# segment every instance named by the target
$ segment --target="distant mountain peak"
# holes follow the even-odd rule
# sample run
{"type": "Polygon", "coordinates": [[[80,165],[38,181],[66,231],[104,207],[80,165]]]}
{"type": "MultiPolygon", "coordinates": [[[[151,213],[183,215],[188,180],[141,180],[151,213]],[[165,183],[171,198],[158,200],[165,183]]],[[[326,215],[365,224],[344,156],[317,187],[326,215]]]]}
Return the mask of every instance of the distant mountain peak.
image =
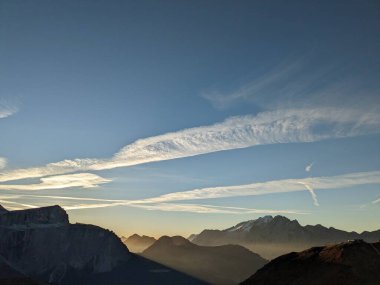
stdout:
{"type": "Polygon", "coordinates": [[[232,227],[225,230],[225,231],[232,232],[236,231],[245,232],[249,232],[251,231],[253,227],[257,226],[259,227],[269,225],[273,223],[278,224],[288,224],[290,223],[299,224],[297,220],[291,220],[286,217],[278,215],[277,216],[265,215],[267,216],[260,217],[254,220],[250,220],[248,221],[242,222],[232,227]]]}
{"type": "Polygon", "coordinates": [[[212,247],[195,245],[188,240],[181,236],[162,236],[151,246],[142,253],[142,256],[193,276],[212,284],[235,284],[247,278],[254,272],[265,264],[267,260],[243,247],[238,245],[227,245],[212,247]]]}
{"type": "Polygon", "coordinates": [[[132,251],[133,252],[141,252],[153,244],[156,240],[154,237],[152,237],[144,235],[140,235],[135,233],[127,238],[126,237],[122,237],[121,239],[126,246],[127,244],[128,249],[132,251]]]}
{"type": "Polygon", "coordinates": [[[190,241],[185,238],[181,236],[171,236],[173,237],[165,236],[161,236],[157,241],[157,243],[164,244],[168,244],[176,246],[183,246],[192,245],[190,241]]]}

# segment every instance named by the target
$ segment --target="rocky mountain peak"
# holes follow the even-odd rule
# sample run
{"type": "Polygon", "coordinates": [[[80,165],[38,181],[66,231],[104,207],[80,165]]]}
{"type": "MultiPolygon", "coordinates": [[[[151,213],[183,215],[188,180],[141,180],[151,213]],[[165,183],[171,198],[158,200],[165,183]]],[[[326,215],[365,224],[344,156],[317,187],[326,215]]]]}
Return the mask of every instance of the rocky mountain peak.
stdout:
{"type": "Polygon", "coordinates": [[[68,216],[64,209],[57,205],[54,206],[44,207],[32,209],[12,211],[7,211],[0,215],[0,225],[4,227],[11,227],[15,228],[20,227],[24,228],[27,227],[41,227],[62,225],[69,224],[68,216]]]}
{"type": "Polygon", "coordinates": [[[256,227],[260,228],[265,227],[286,227],[290,226],[293,227],[300,226],[297,220],[293,220],[293,221],[283,216],[278,215],[274,217],[270,215],[265,216],[257,218],[257,219],[244,222],[238,224],[233,227],[227,229],[224,231],[232,232],[236,231],[243,232],[248,232],[252,231],[256,227]]]}

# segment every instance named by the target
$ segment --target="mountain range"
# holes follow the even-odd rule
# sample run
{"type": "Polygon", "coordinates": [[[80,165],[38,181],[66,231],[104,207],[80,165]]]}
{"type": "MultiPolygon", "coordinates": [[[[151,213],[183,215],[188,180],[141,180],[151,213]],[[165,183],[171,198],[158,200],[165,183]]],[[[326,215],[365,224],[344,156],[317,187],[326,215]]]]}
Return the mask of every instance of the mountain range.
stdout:
{"type": "Polygon", "coordinates": [[[367,243],[362,240],[355,240],[334,245],[319,247],[314,247],[298,253],[293,252],[274,259],[240,285],[299,285],[303,284],[312,285],[376,285],[380,284],[380,242],[372,243],[367,243]]]}
{"type": "Polygon", "coordinates": [[[205,283],[192,277],[139,256],[132,253],[113,232],[93,225],[77,224],[70,224],[67,213],[59,206],[46,207],[16,211],[7,211],[2,207],[0,211],[0,284],[40,284],[39,282],[48,284],[69,285],[89,284],[96,285],[105,284],[109,285],[130,284],[181,284],[198,285],[205,283]]]}
{"type": "Polygon", "coordinates": [[[197,245],[208,246],[213,246],[229,244],[235,244],[242,245],[268,259],[271,259],[283,254],[293,251],[301,251],[313,246],[318,246],[337,243],[349,240],[362,239],[368,242],[374,242],[380,240],[380,230],[371,232],[365,231],[361,233],[339,230],[332,227],[327,228],[321,225],[309,225],[303,226],[296,220],[291,220],[282,216],[266,216],[256,219],[240,223],[224,230],[205,230],[198,234],[189,236],[189,240],[197,245]]]}
{"type": "Polygon", "coordinates": [[[237,284],[251,275],[269,261],[243,247],[238,245],[227,245],[211,247],[212,246],[199,246],[192,243],[188,240],[180,236],[169,237],[164,235],[143,252],[142,256],[200,279],[212,284],[226,285],[237,284]]]}
{"type": "Polygon", "coordinates": [[[208,284],[231,285],[240,283],[246,285],[298,285],[302,284],[351,285],[357,284],[370,285],[380,284],[380,242],[376,242],[380,236],[380,231],[356,233],[320,226],[302,226],[295,220],[290,220],[281,216],[267,216],[238,224],[225,230],[206,230],[190,237],[191,241],[180,236],[169,237],[163,236],[157,240],[147,236],[133,235],[123,241],[112,232],[97,226],[84,224],[70,224],[68,214],[59,206],[46,207],[15,211],[8,211],[0,205],[0,285],[73,285],[88,284],[95,285],[144,284],[148,285],[173,284],[195,285],[208,284]],[[292,251],[297,248],[306,247],[310,244],[319,244],[303,251],[289,253],[269,261],[241,245],[251,247],[273,255],[285,250],[292,251]],[[139,255],[130,252],[124,242],[146,247],[139,255]]]}

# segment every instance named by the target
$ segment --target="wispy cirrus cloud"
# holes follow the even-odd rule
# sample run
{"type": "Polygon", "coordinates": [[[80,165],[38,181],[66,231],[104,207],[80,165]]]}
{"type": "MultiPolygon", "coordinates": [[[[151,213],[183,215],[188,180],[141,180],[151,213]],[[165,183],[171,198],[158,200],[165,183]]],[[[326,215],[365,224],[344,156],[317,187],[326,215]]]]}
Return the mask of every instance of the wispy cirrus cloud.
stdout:
{"type": "Polygon", "coordinates": [[[372,204],[376,204],[380,203],[380,199],[375,199],[377,200],[372,201],[372,204]]]}
{"type": "MultiPolygon", "coordinates": [[[[150,198],[137,200],[123,200],[57,196],[19,194],[12,196],[0,197],[3,201],[7,201],[11,200],[13,204],[18,204],[12,199],[18,199],[24,201],[25,199],[36,198],[40,201],[44,199],[57,203],[57,200],[67,210],[73,210],[103,208],[119,206],[125,206],[141,208],[147,210],[170,211],[202,213],[248,214],[246,213],[269,214],[305,214],[306,212],[298,210],[288,209],[258,209],[235,207],[221,206],[217,206],[206,204],[193,203],[187,204],[178,202],[189,201],[244,196],[252,196],[293,192],[308,191],[312,194],[313,201],[316,206],[320,205],[314,190],[329,190],[347,188],[359,185],[374,184],[380,184],[380,171],[373,171],[371,172],[360,172],[334,176],[276,180],[242,185],[238,185],[214,187],[196,189],[180,192],[176,192],[150,198]]],[[[380,199],[371,203],[379,203],[380,199]]]]}
{"type": "Polygon", "coordinates": [[[380,184],[380,171],[375,171],[371,172],[362,172],[346,174],[337,176],[304,178],[300,179],[287,179],[241,185],[226,186],[202,188],[186,191],[167,194],[154,198],[143,200],[142,202],[160,203],[174,201],[180,201],[204,199],[211,199],[228,197],[247,196],[263,195],[279,193],[284,193],[302,191],[308,190],[307,191],[312,192],[314,203],[319,205],[315,195],[314,190],[324,190],[331,189],[346,188],[358,185],[373,184],[380,184]]]}
{"type": "Polygon", "coordinates": [[[97,175],[89,173],[77,173],[79,174],[63,175],[46,177],[39,180],[42,182],[35,184],[22,184],[14,185],[16,184],[6,185],[0,185],[0,190],[36,190],[59,189],[70,188],[75,187],[88,188],[92,188],[97,187],[101,184],[107,183],[111,181],[97,175]]]}
{"type": "Polygon", "coordinates": [[[310,172],[314,164],[315,163],[311,163],[305,167],[305,171],[308,172],[310,172]]]}
{"type": "Polygon", "coordinates": [[[5,158],[1,157],[0,158],[0,169],[1,169],[5,168],[7,164],[7,160],[5,158]]]}
{"type": "Polygon", "coordinates": [[[201,96],[212,104],[216,109],[226,109],[238,103],[249,102],[266,109],[271,109],[286,108],[286,106],[300,107],[311,106],[361,106],[363,110],[374,108],[378,110],[380,102],[378,96],[379,85],[377,83],[373,84],[373,77],[369,76],[365,77],[360,74],[355,75],[356,71],[345,62],[322,62],[310,54],[294,58],[289,58],[278,64],[264,70],[251,78],[251,79],[239,84],[233,88],[213,88],[202,92],[201,96]],[[373,106],[375,101],[377,106],[373,106]]]}
{"type": "Polygon", "coordinates": [[[230,207],[209,205],[199,204],[189,204],[167,203],[145,204],[137,204],[133,203],[129,205],[129,206],[142,208],[148,210],[168,211],[181,212],[186,212],[206,214],[211,214],[209,213],[218,214],[308,214],[302,211],[294,210],[286,210],[264,209],[257,209],[237,207],[230,207]]]}
{"type": "Polygon", "coordinates": [[[0,101],[0,119],[8,117],[16,113],[19,110],[15,107],[10,105],[5,103],[6,102],[0,101]]]}
{"type": "Polygon", "coordinates": [[[319,108],[306,109],[291,109],[263,112],[253,116],[232,117],[223,122],[208,126],[197,127],[138,140],[124,147],[112,157],[107,159],[88,158],[82,159],[66,160],[37,167],[12,170],[0,173],[0,182],[65,174],[82,171],[96,171],[130,166],[147,163],[181,158],[221,151],[250,147],[260,145],[287,143],[313,142],[328,139],[350,137],[367,134],[380,133],[380,112],[363,112],[353,109],[319,108]]]}
{"type": "Polygon", "coordinates": [[[58,202],[66,210],[81,210],[88,209],[105,208],[121,206],[128,206],[153,211],[179,212],[183,212],[207,214],[248,214],[252,213],[259,214],[306,214],[305,212],[294,210],[262,209],[257,209],[237,207],[229,207],[199,204],[158,203],[145,203],[144,200],[117,200],[75,197],[54,196],[36,195],[10,195],[6,196],[0,197],[0,203],[5,203],[9,208],[8,203],[14,208],[21,209],[37,207],[35,205],[27,204],[24,202],[17,202],[13,199],[22,200],[33,198],[37,198],[40,204],[43,199],[47,199],[47,206],[50,201],[58,202]],[[78,204],[74,202],[78,200],[78,204]],[[71,203],[66,203],[67,200],[71,203]]]}

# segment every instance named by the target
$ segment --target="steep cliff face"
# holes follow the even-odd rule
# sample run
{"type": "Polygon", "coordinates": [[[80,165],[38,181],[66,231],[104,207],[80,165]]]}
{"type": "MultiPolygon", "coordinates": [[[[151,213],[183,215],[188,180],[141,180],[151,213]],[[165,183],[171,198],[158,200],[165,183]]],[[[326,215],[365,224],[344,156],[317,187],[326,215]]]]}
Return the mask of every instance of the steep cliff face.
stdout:
{"type": "Polygon", "coordinates": [[[22,230],[16,230],[0,229],[0,254],[13,265],[29,275],[37,275],[52,272],[57,268],[71,267],[77,270],[81,270],[85,269],[96,273],[110,271],[121,262],[127,261],[130,256],[128,250],[113,233],[97,227],[89,225],[64,225],[59,227],[47,228],[30,228],[22,230]],[[34,262],[37,258],[39,262],[34,262]]]}
{"type": "Polygon", "coordinates": [[[5,211],[0,216],[0,227],[16,228],[27,228],[48,226],[50,227],[55,226],[68,225],[69,221],[67,213],[59,206],[51,206],[49,207],[38,208],[26,210],[12,211],[7,211],[2,207],[0,208],[0,212],[3,208],[5,211]]]}
{"type": "Polygon", "coordinates": [[[50,207],[21,211],[9,212],[0,216],[0,255],[16,268],[29,276],[48,276],[50,282],[63,278],[67,269],[79,271],[84,270],[88,272],[97,273],[110,271],[118,265],[127,260],[132,256],[116,235],[111,232],[92,225],[69,224],[68,216],[64,210],[57,206],[50,207]]]}

